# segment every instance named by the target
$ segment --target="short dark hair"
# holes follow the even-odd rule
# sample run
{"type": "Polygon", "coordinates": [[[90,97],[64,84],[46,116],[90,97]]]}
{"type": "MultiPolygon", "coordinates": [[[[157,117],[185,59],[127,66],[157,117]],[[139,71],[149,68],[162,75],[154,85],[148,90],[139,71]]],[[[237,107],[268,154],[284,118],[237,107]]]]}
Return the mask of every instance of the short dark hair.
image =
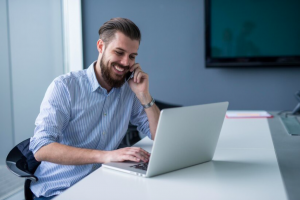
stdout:
{"type": "Polygon", "coordinates": [[[128,37],[133,40],[138,40],[140,44],[141,38],[141,34],[139,29],[131,20],[124,18],[113,18],[103,24],[100,28],[98,33],[100,38],[106,45],[109,44],[109,43],[115,35],[115,32],[119,31],[121,32],[128,37]]]}

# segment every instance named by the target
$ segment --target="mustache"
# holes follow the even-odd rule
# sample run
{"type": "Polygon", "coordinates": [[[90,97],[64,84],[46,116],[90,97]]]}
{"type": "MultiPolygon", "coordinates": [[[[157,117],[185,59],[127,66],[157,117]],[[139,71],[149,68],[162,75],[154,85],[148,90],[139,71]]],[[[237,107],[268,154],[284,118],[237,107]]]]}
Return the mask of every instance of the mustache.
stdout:
{"type": "Polygon", "coordinates": [[[129,64],[128,66],[125,66],[116,62],[112,62],[112,65],[117,65],[122,68],[126,70],[129,70],[130,68],[129,64]]]}

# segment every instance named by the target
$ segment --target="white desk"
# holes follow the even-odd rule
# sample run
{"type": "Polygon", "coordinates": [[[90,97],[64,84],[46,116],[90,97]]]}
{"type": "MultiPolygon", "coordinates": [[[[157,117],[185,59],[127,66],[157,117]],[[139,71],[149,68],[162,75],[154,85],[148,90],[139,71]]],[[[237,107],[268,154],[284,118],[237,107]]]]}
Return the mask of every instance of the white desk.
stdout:
{"type": "MultiPolygon", "coordinates": [[[[287,198],[278,165],[267,120],[265,119],[225,119],[213,161],[151,178],[144,178],[108,169],[100,168],[57,197],[56,199],[137,199],[215,199],[245,200],[250,199],[261,200],[283,200],[287,198]]],[[[137,144],[146,149],[150,148],[152,141],[144,139],[137,144]]]]}

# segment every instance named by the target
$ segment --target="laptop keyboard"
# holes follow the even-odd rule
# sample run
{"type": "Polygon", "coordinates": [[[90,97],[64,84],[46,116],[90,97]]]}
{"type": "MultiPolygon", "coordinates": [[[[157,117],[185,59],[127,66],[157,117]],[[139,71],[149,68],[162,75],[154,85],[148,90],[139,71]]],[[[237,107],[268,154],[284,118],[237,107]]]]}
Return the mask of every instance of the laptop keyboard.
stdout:
{"type": "Polygon", "coordinates": [[[142,163],[135,165],[129,167],[137,168],[138,169],[145,170],[146,172],[148,165],[148,163],[142,163]]]}

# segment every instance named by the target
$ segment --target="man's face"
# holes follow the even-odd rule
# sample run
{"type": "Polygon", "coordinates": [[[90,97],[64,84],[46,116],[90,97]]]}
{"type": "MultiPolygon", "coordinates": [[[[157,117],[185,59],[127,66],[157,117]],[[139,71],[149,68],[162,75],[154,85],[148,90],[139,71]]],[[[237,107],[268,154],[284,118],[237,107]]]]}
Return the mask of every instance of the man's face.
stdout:
{"type": "Polygon", "coordinates": [[[132,40],[120,32],[115,32],[115,36],[105,48],[103,51],[101,61],[100,59],[101,74],[106,83],[115,88],[121,87],[124,83],[126,78],[126,74],[128,73],[131,66],[135,64],[135,57],[137,56],[137,52],[139,47],[139,40],[132,40]]]}

